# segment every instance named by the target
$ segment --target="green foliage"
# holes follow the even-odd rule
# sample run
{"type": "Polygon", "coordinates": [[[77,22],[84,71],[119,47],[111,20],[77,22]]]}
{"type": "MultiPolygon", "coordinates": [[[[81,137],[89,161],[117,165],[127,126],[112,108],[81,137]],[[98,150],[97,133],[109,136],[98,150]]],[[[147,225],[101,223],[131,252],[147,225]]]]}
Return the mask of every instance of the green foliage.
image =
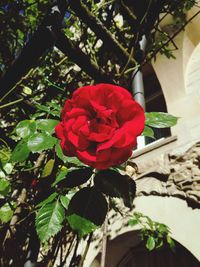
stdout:
{"type": "Polygon", "coordinates": [[[7,196],[7,195],[11,189],[10,182],[8,180],[0,178],[0,197],[3,196],[3,197],[7,196]]]}
{"type": "Polygon", "coordinates": [[[99,227],[90,221],[76,214],[72,214],[67,217],[68,222],[73,231],[75,231],[78,235],[79,239],[83,238],[86,235],[94,231],[99,227]]]}
{"type": "Polygon", "coordinates": [[[63,196],[63,194],[60,198],[61,203],[65,209],[69,209],[68,208],[70,201],[76,192],[77,191],[73,189],[69,191],[68,191],[66,195],[63,196]]]}
{"type": "MultiPolygon", "coordinates": [[[[1,146],[0,149],[0,162],[3,167],[9,160],[11,155],[11,149],[7,146],[1,146]]],[[[0,140],[1,142],[1,138],[0,140]]]]}
{"type": "Polygon", "coordinates": [[[68,158],[64,155],[60,145],[60,141],[58,140],[55,147],[55,151],[58,158],[61,159],[65,164],[67,162],[68,158]]]}
{"type": "Polygon", "coordinates": [[[94,224],[99,226],[102,225],[105,219],[106,215],[108,211],[108,205],[106,200],[102,193],[98,191],[93,187],[90,188],[86,187],[81,189],[72,197],[72,198],[69,204],[68,211],[68,216],[76,214],[77,215],[90,221],[94,224]]]}
{"type": "Polygon", "coordinates": [[[153,129],[147,126],[145,126],[143,133],[141,135],[143,136],[150,137],[154,139],[155,139],[154,134],[154,133],[153,129]]]}
{"type": "Polygon", "coordinates": [[[171,249],[174,249],[175,245],[174,241],[171,239],[170,235],[170,231],[169,227],[164,224],[154,221],[150,218],[138,212],[134,212],[134,213],[130,220],[129,221],[129,225],[132,226],[139,225],[141,229],[140,230],[140,238],[146,242],[146,248],[151,251],[151,250],[160,248],[164,243],[164,241],[168,243],[171,249]]]}
{"type": "Polygon", "coordinates": [[[145,125],[156,128],[165,128],[175,126],[177,123],[178,118],[174,116],[167,113],[161,112],[147,112],[149,113],[145,113],[146,118],[145,125]]]}
{"type": "Polygon", "coordinates": [[[53,193],[48,197],[44,200],[38,204],[37,203],[36,208],[39,208],[47,204],[52,202],[57,196],[57,193],[55,192],[53,193]]]}
{"type": "Polygon", "coordinates": [[[36,133],[31,136],[28,140],[27,145],[30,151],[33,152],[38,152],[52,148],[52,147],[56,144],[57,140],[56,138],[51,136],[46,133],[42,132],[44,133],[36,133]]]}
{"type": "Polygon", "coordinates": [[[36,121],[37,125],[37,128],[42,131],[46,132],[50,134],[53,134],[55,129],[55,127],[59,122],[58,120],[48,119],[40,119],[36,121]]]}
{"type": "Polygon", "coordinates": [[[11,157],[11,161],[16,162],[22,162],[27,159],[31,151],[32,152],[34,153],[53,148],[56,143],[57,143],[57,139],[55,137],[51,136],[54,132],[54,129],[58,122],[57,120],[49,119],[39,119],[37,120],[24,120],[18,123],[18,124],[15,129],[16,134],[22,139],[16,146],[12,153],[11,157]]]}
{"type": "Polygon", "coordinates": [[[64,209],[62,205],[60,204],[58,200],[56,200],[56,201],[48,203],[42,206],[37,214],[36,219],[36,230],[39,237],[42,243],[43,242],[48,241],[50,237],[52,237],[60,231],[62,227],[62,223],[64,219],[65,215],[64,209]]]}
{"type": "Polygon", "coordinates": [[[11,162],[22,162],[27,159],[30,153],[30,149],[29,149],[25,140],[21,140],[16,146],[12,153],[11,158],[11,162]]]}
{"type": "Polygon", "coordinates": [[[115,197],[122,198],[124,203],[127,207],[131,208],[133,204],[133,200],[135,196],[136,190],[136,185],[133,179],[132,179],[127,175],[121,175],[120,173],[113,170],[105,170],[103,171],[99,171],[94,178],[94,183],[96,188],[105,194],[111,197],[115,197]]]}
{"type": "Polygon", "coordinates": [[[43,170],[42,173],[41,178],[49,177],[48,176],[52,173],[55,161],[54,159],[50,159],[45,165],[43,170]]]}
{"type": "MultiPolygon", "coordinates": [[[[13,215],[14,202],[19,196],[21,188],[26,187],[28,196],[22,208],[24,212],[24,206],[30,219],[32,210],[39,209],[36,216],[36,229],[42,243],[48,241],[49,252],[56,240],[52,238],[61,230],[66,220],[73,231],[81,238],[92,232],[103,223],[108,210],[106,195],[109,200],[117,197],[122,198],[126,206],[131,207],[135,194],[135,183],[131,178],[112,171],[97,173],[94,179],[94,186],[92,178],[93,170],[87,167],[76,158],[64,156],[60,144],[60,140],[55,139],[54,130],[60,116],[60,111],[66,98],[78,87],[96,82],[86,73],[89,68],[81,69],[70,58],[71,54],[65,55],[56,48],[52,49],[48,47],[49,51],[40,57],[36,64],[31,55],[26,59],[34,67],[13,87],[15,94],[11,93],[0,103],[7,104],[19,97],[22,101],[3,109],[1,105],[1,128],[7,135],[4,141],[0,140],[4,144],[0,148],[0,194],[3,201],[11,198],[10,202],[3,205],[0,209],[0,222],[8,223],[13,215]],[[38,164],[38,160],[41,151],[44,156],[44,160],[38,164]],[[34,179],[38,182],[37,186],[30,184],[34,179]],[[13,150],[13,143],[12,138],[18,142],[13,150]],[[14,199],[11,194],[16,190],[17,194],[14,199]],[[94,187],[83,188],[86,184],[94,187]],[[8,138],[9,147],[6,143],[8,138]]],[[[136,1],[132,3],[135,7],[128,6],[133,12],[136,19],[134,26],[134,31],[123,15],[123,25],[118,28],[112,16],[120,14],[120,1],[104,1],[97,3],[89,0],[84,2],[92,13],[103,22],[110,31],[113,37],[131,54],[130,47],[137,48],[139,43],[132,43],[140,40],[140,33],[148,33],[148,41],[152,47],[147,49],[143,59],[148,61],[151,56],[155,56],[157,50],[169,57],[173,57],[172,50],[166,44],[170,37],[165,32],[158,34],[153,22],[157,25],[157,19],[161,17],[153,11],[158,10],[162,14],[164,9],[176,18],[175,23],[181,25],[185,20],[185,11],[191,8],[194,4],[194,0],[172,1],[165,1],[164,8],[160,1],[151,1],[150,5],[157,5],[155,10],[150,7],[152,12],[147,13],[144,7],[145,1],[136,1]]],[[[45,17],[54,1],[40,0],[21,0],[17,1],[3,0],[0,6],[0,20],[2,24],[0,31],[0,74],[11,67],[23,48],[31,39],[35,31],[45,17]]],[[[131,71],[139,67],[138,58],[134,58],[135,63],[127,64],[119,58],[117,53],[102,41],[69,8],[69,18],[65,17],[62,32],[73,42],[72,47],[81,49],[90,59],[99,70],[109,73],[110,80],[125,87],[131,78],[131,71]]],[[[172,248],[173,242],[169,235],[169,229],[143,216],[142,220],[147,220],[146,228],[142,234],[147,243],[148,250],[158,247],[162,244],[163,235],[172,248]]],[[[146,114],[146,125],[143,135],[153,138],[153,131],[151,127],[170,127],[176,124],[177,118],[159,113],[146,114]]],[[[132,224],[141,223],[139,215],[132,218],[132,224]]],[[[19,223],[19,230],[27,221],[25,217],[19,223]]],[[[31,233],[27,225],[27,236],[31,233]]],[[[136,49],[134,53],[134,57],[138,56],[136,49]]],[[[70,227],[65,225],[68,233],[70,227]]],[[[23,244],[24,249],[28,244],[23,244]]]]}
{"type": "Polygon", "coordinates": [[[68,174],[68,169],[64,166],[62,166],[62,167],[59,171],[53,184],[51,185],[54,186],[61,181],[66,178],[67,172],[68,174]]]}
{"type": "Polygon", "coordinates": [[[36,122],[33,120],[24,120],[20,122],[19,122],[15,130],[17,135],[21,138],[24,138],[22,139],[29,137],[35,132],[36,128],[36,122]]]}
{"type": "Polygon", "coordinates": [[[60,175],[58,185],[64,188],[72,188],[80,185],[85,183],[91,178],[93,171],[94,170],[90,167],[85,167],[81,168],[73,170],[73,169],[67,173],[65,180],[64,177],[61,180],[61,173],[60,175]]]}
{"type": "Polygon", "coordinates": [[[70,202],[70,199],[66,196],[61,196],[60,199],[61,203],[65,209],[67,209],[70,202]]]}
{"type": "Polygon", "coordinates": [[[13,215],[14,211],[12,210],[16,207],[16,203],[14,202],[10,202],[12,203],[7,203],[3,205],[0,209],[0,222],[3,223],[8,223],[11,219],[13,215]]]}

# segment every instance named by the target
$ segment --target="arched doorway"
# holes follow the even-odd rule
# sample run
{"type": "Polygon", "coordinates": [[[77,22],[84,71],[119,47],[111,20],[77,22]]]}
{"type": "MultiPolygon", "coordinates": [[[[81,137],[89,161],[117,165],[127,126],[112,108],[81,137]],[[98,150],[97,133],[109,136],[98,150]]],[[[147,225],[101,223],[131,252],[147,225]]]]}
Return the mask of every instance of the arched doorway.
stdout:
{"type": "Polygon", "coordinates": [[[199,267],[200,265],[200,264],[196,258],[187,250],[181,245],[177,242],[175,242],[176,246],[175,251],[173,251],[168,247],[170,246],[164,245],[162,248],[151,251],[149,251],[145,248],[145,244],[144,243],[140,243],[137,247],[131,249],[120,261],[116,266],[117,267],[199,267]]]}
{"type": "MultiPolygon", "coordinates": [[[[200,267],[200,262],[183,246],[179,243],[174,240],[175,244],[175,251],[172,251],[166,243],[160,249],[156,249],[152,251],[148,251],[145,246],[145,242],[140,239],[139,235],[139,231],[129,231],[125,233],[118,236],[112,240],[108,242],[107,246],[106,255],[106,263],[105,267],[200,267]]],[[[100,267],[101,254],[98,255],[93,261],[90,267],[100,267]]]]}

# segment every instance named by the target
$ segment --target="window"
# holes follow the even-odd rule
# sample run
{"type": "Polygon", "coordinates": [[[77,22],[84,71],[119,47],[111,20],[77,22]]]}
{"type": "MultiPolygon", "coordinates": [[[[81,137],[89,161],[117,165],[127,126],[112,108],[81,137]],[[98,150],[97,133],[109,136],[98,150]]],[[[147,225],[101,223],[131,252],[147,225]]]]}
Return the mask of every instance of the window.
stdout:
{"type": "MultiPolygon", "coordinates": [[[[146,64],[143,70],[144,91],[145,91],[146,111],[149,112],[154,112],[152,111],[159,112],[167,112],[167,108],[164,96],[162,90],[161,86],[154,70],[151,64],[146,64]]],[[[157,140],[164,137],[168,137],[172,135],[171,134],[170,128],[158,129],[154,128],[154,132],[155,138],[157,140]]],[[[154,141],[152,138],[145,138],[145,144],[148,144],[154,141]]]]}

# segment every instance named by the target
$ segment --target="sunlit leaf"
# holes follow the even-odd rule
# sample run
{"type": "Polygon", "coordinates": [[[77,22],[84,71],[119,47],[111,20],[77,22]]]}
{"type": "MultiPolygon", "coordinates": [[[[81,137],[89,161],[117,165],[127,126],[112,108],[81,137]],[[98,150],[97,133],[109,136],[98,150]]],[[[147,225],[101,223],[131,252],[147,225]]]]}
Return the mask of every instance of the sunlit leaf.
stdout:
{"type": "MultiPolygon", "coordinates": [[[[2,223],[6,223],[10,221],[12,217],[14,212],[11,207],[8,203],[4,204],[0,209],[0,220],[2,223]]],[[[14,202],[9,203],[13,206],[14,209],[16,207],[16,203],[14,202]]]]}
{"type": "Polygon", "coordinates": [[[0,196],[4,196],[5,197],[9,192],[11,188],[10,183],[8,180],[4,179],[0,179],[0,196]]]}
{"type": "Polygon", "coordinates": [[[146,245],[147,249],[150,251],[154,249],[156,244],[155,245],[155,241],[153,237],[151,236],[149,236],[147,240],[146,245]]]}
{"type": "Polygon", "coordinates": [[[145,115],[146,119],[145,124],[151,127],[160,128],[164,128],[171,127],[177,124],[178,117],[176,117],[167,113],[161,112],[147,112],[149,113],[145,113],[145,115]]]}
{"type": "Polygon", "coordinates": [[[19,122],[15,129],[16,133],[19,137],[24,138],[28,137],[34,133],[36,129],[36,122],[33,120],[24,120],[20,122],[19,122]]]}
{"type": "Polygon", "coordinates": [[[56,201],[47,204],[41,207],[36,217],[36,230],[41,242],[44,242],[48,240],[60,231],[62,227],[62,223],[64,219],[65,214],[63,206],[58,202],[60,201],[56,201]]]}
{"type": "Polygon", "coordinates": [[[38,152],[44,150],[50,149],[51,148],[56,144],[57,140],[56,138],[49,135],[43,132],[44,133],[36,133],[29,138],[27,145],[30,150],[30,151],[34,152],[38,152]]]}
{"type": "Polygon", "coordinates": [[[58,157],[59,158],[65,163],[67,162],[68,157],[67,157],[64,155],[60,145],[60,141],[58,139],[56,146],[55,145],[55,150],[56,154],[58,157]]]}
{"type": "Polygon", "coordinates": [[[45,165],[43,170],[42,173],[41,178],[44,178],[49,176],[50,175],[51,175],[54,165],[55,161],[54,159],[50,159],[45,165]]]}
{"type": "Polygon", "coordinates": [[[52,134],[54,132],[55,128],[55,127],[59,122],[58,120],[48,119],[40,119],[36,121],[37,128],[41,130],[50,133],[48,134],[52,134]]]}
{"type": "Polygon", "coordinates": [[[153,129],[147,126],[145,126],[144,130],[141,135],[143,136],[150,137],[154,139],[155,139],[154,134],[154,133],[153,129]]]}
{"type": "Polygon", "coordinates": [[[65,209],[67,209],[70,202],[70,199],[66,196],[61,196],[60,199],[61,203],[65,209]]]}

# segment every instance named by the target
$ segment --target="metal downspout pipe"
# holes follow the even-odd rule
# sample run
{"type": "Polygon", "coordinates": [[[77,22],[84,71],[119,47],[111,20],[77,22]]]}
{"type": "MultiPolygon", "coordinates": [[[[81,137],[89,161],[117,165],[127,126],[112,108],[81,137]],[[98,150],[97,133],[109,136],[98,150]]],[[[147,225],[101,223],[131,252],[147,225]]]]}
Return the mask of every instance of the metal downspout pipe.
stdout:
{"type": "MultiPolygon", "coordinates": [[[[133,72],[132,76],[132,80],[131,84],[133,97],[136,102],[138,102],[143,108],[145,112],[145,104],[144,89],[143,76],[142,71],[138,68],[133,72]]],[[[138,136],[137,139],[137,149],[141,149],[145,147],[145,137],[143,136],[138,136]]],[[[140,48],[142,51],[143,53],[145,50],[147,41],[145,35],[143,35],[143,36],[140,42],[139,41],[140,48]]]]}
{"type": "MultiPolygon", "coordinates": [[[[135,70],[132,75],[132,82],[131,84],[133,97],[135,101],[137,101],[144,109],[145,111],[145,102],[144,91],[143,76],[142,72],[139,68],[135,70]]],[[[139,42],[140,48],[142,51],[143,53],[145,50],[147,41],[145,35],[143,35],[142,40],[139,42]]]]}

